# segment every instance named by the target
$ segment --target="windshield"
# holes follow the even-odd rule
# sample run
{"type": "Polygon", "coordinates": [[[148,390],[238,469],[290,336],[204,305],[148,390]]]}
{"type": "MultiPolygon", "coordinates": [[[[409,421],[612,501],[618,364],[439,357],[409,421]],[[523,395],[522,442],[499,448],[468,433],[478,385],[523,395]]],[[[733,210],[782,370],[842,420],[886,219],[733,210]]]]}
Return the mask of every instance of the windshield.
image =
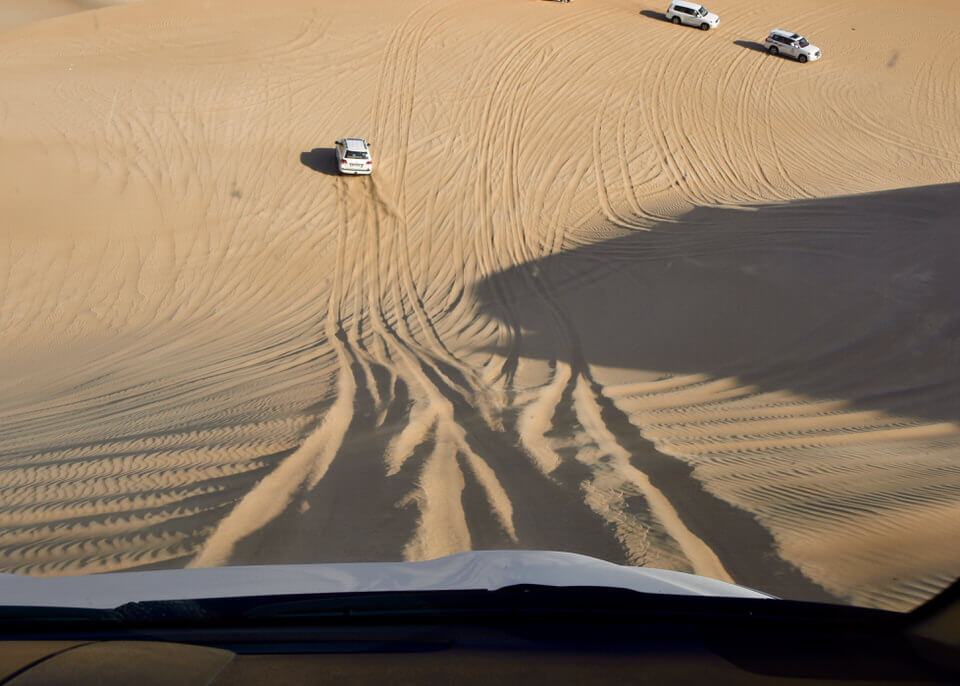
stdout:
{"type": "Polygon", "coordinates": [[[806,47],[810,45],[808,40],[802,37],[797,40],[798,45],[802,48],[806,47]]]}
{"type": "Polygon", "coordinates": [[[285,565],[420,562],[469,551],[559,551],[638,569],[687,573],[787,599],[909,612],[960,575],[960,105],[957,39],[960,3],[941,3],[937,12],[904,12],[902,0],[872,1],[868,18],[853,4],[808,0],[796,14],[750,0],[727,0],[717,37],[710,25],[612,0],[572,3],[491,3],[310,0],[46,2],[4,0],[0,22],[0,573],[39,578],[257,565],[267,578],[285,565]],[[816,39],[824,55],[786,50],[796,28],[816,39]]]}

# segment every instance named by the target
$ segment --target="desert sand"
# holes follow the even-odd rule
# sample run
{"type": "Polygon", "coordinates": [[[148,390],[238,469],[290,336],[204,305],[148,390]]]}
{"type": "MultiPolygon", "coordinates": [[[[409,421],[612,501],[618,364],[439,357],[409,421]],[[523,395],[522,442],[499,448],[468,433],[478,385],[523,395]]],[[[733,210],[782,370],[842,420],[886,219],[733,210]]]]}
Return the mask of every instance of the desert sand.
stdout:
{"type": "Polygon", "coordinates": [[[789,597],[908,610],[956,578],[960,565],[960,51],[960,4],[933,0],[920,12],[899,0],[861,2],[722,0],[708,4],[722,23],[707,33],[663,21],[664,3],[624,0],[351,0],[147,0],[129,3],[3,0],[0,14],[0,571],[43,576],[185,566],[424,559],[469,549],[530,548],[581,552],[617,562],[695,572],[789,597]],[[758,43],[775,26],[800,32],[823,50],[823,60],[805,65],[766,55],[758,43]],[[332,142],[345,134],[372,140],[376,172],[369,178],[337,177],[332,142]]]}

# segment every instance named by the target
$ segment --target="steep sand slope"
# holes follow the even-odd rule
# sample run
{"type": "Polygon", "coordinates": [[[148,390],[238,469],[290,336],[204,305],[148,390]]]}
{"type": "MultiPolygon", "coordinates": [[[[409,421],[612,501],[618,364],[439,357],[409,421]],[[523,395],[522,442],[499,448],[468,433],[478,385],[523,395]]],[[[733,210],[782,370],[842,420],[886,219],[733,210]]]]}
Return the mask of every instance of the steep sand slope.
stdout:
{"type": "Polygon", "coordinates": [[[726,578],[788,596],[909,608],[960,571],[960,457],[956,251],[957,185],[960,173],[960,57],[935,47],[960,43],[960,7],[945,1],[922,15],[892,2],[722,2],[717,32],[674,27],[641,2],[594,0],[565,4],[519,1],[152,0],[20,26],[0,35],[1,166],[0,319],[0,568],[32,574],[84,573],[156,565],[423,558],[475,547],[555,548],[726,578]],[[825,51],[822,62],[807,65],[765,56],[756,43],[775,25],[802,31],[825,51]],[[330,146],[342,134],[374,140],[378,168],[372,178],[336,178],[330,146]]]}

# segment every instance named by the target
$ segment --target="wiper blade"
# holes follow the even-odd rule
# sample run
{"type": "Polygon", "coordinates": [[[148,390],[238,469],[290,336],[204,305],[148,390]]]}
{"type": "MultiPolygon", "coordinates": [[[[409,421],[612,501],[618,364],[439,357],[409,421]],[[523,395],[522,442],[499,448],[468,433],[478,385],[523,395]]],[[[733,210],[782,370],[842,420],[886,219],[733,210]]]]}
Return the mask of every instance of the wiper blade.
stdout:
{"type": "Polygon", "coordinates": [[[847,622],[858,625],[869,623],[877,625],[896,620],[897,613],[862,608],[762,598],[738,598],[645,593],[622,588],[579,586],[561,587],[523,583],[498,589],[370,592],[252,596],[125,603],[114,610],[47,607],[0,607],[0,631],[30,623],[38,629],[54,629],[58,624],[72,627],[116,629],[183,628],[195,629],[215,627],[237,629],[271,626],[317,626],[342,627],[378,624],[408,625],[467,622],[598,622],[603,624],[686,621],[727,623],[733,620],[771,620],[847,622]]]}
{"type": "Polygon", "coordinates": [[[776,599],[678,595],[643,592],[608,586],[560,586],[521,584],[496,589],[405,591],[342,592],[321,594],[298,594],[133,602],[122,605],[114,610],[125,628],[204,627],[252,628],[262,626],[339,626],[382,624],[431,624],[439,622],[564,621],[609,623],[645,621],[665,621],[728,622],[732,620],[783,619],[802,621],[824,619],[861,624],[865,622],[886,622],[899,615],[879,610],[776,599]]]}

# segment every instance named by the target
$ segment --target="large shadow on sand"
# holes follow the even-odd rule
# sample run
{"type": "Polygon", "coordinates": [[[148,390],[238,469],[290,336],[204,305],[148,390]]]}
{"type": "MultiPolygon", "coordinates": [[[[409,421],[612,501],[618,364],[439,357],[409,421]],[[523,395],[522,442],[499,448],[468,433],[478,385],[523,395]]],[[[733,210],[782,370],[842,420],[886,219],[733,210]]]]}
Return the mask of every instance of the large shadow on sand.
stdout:
{"type": "MultiPolygon", "coordinates": [[[[564,361],[583,371],[587,365],[675,374],[696,373],[716,377],[734,377],[763,391],[789,390],[811,398],[844,399],[856,408],[870,408],[935,421],[960,419],[960,183],[742,209],[704,208],[642,230],[623,229],[623,236],[569,250],[492,275],[477,287],[482,309],[510,325],[519,340],[504,355],[564,361]]],[[[633,454],[633,461],[674,504],[689,528],[713,548],[737,581],[790,597],[822,600],[822,593],[776,556],[772,536],[749,515],[706,492],[693,477],[689,466],[654,449],[610,402],[604,419],[633,454]]]]}
{"type": "Polygon", "coordinates": [[[567,251],[492,275],[476,291],[484,311],[523,331],[518,355],[619,368],[737,377],[770,390],[788,389],[813,396],[847,399],[859,405],[934,420],[957,420],[960,414],[960,248],[960,183],[742,209],[703,208],[645,230],[624,231],[624,236],[567,251]],[[575,336],[575,345],[558,344],[559,331],[575,336]]]}

